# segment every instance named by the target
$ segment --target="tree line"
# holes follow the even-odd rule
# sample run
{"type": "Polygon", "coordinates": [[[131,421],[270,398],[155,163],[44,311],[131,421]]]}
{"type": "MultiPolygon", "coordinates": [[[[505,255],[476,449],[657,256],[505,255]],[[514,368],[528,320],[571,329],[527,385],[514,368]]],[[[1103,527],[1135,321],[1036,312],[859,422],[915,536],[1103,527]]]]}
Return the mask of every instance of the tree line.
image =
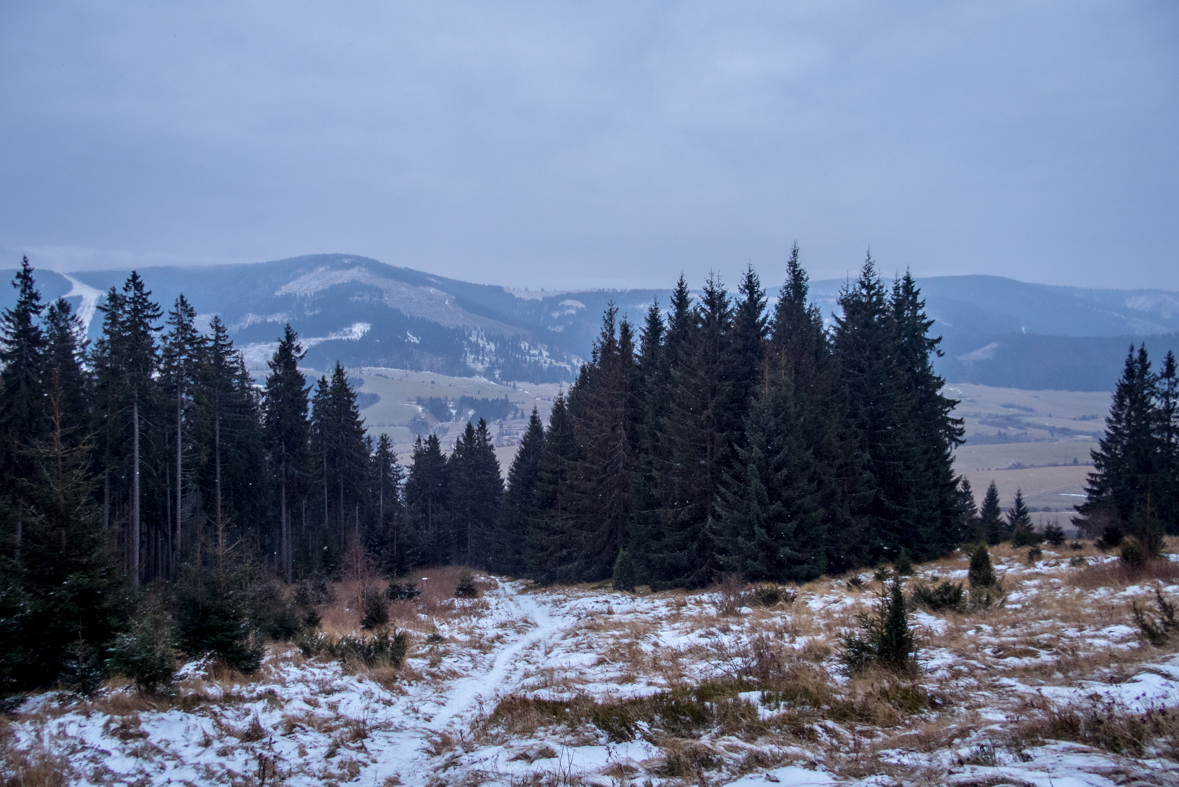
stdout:
{"type": "Polygon", "coordinates": [[[798,581],[898,557],[903,550],[917,560],[940,556],[974,534],[967,497],[952,467],[952,449],[962,441],[962,422],[950,416],[956,402],[941,395],[943,382],[931,366],[939,348],[914,279],[907,273],[886,287],[869,255],[857,278],[843,287],[833,325],[827,328],[818,309],[807,302],[808,280],[795,247],[789,260],[785,285],[773,310],[751,266],[732,296],[714,275],[695,299],[681,276],[665,311],[653,302],[638,329],[609,306],[591,356],[567,394],[557,397],[546,429],[535,413],[512,464],[499,518],[482,524],[491,545],[482,565],[507,574],[531,576],[542,582],[594,581],[614,577],[623,585],[700,587],[730,573],[752,580],[798,581]]]}
{"type": "Polygon", "coordinates": [[[0,320],[0,465],[3,469],[0,628],[0,689],[50,682],[81,643],[100,652],[127,626],[144,587],[163,588],[193,652],[216,633],[252,626],[245,587],[265,575],[285,581],[339,575],[346,555],[362,552],[392,578],[418,566],[459,563],[549,583],[614,579],[621,586],[700,587],[730,573],[750,580],[801,581],[885,560],[934,558],[973,536],[972,503],[951,466],[963,430],[931,364],[939,349],[915,281],[907,273],[887,287],[870,257],[839,295],[840,312],[829,327],[808,299],[808,280],[794,248],[781,295],[772,308],[751,266],[732,295],[714,275],[694,298],[682,276],[665,310],[653,302],[638,330],[611,305],[590,358],[567,393],[557,397],[546,427],[535,410],[504,485],[486,422],[468,423],[448,453],[436,434],[417,438],[406,473],[387,435],[368,437],[346,371],[340,364],[309,386],[298,366],[304,351],[289,324],[276,344],[263,386],[255,383],[219,317],[200,331],[195,307],[180,295],[165,314],[137,273],[105,294],[100,334],[91,347],[65,299],[43,305],[27,258],[16,276],[17,302],[0,320]]]}
{"type": "Polygon", "coordinates": [[[1092,453],[1094,471],[1088,475],[1085,502],[1077,507],[1078,515],[1074,522],[1107,543],[1115,544],[1125,535],[1132,535],[1150,558],[1161,554],[1164,535],[1179,535],[1179,371],[1173,351],[1168,351],[1158,372],[1154,371],[1144,343],[1137,348],[1131,345],[1113,395],[1105,433],[1092,453]]]}

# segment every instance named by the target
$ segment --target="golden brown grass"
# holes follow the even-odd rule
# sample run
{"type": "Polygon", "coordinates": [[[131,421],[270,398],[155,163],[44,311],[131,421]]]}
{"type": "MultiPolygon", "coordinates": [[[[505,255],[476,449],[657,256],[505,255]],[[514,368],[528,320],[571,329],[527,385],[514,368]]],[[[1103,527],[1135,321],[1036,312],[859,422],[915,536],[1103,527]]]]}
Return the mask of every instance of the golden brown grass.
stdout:
{"type": "Polygon", "coordinates": [[[38,742],[28,749],[17,749],[10,722],[0,717],[0,787],[63,787],[73,781],[74,774],[66,758],[60,754],[50,753],[38,742]]]}
{"type": "Polygon", "coordinates": [[[1131,566],[1119,560],[1093,566],[1084,567],[1069,573],[1068,577],[1070,584],[1081,589],[1090,590],[1101,588],[1122,588],[1132,585],[1147,585],[1157,583],[1168,585],[1179,583],[1179,564],[1166,558],[1148,560],[1142,566],[1131,566]]]}

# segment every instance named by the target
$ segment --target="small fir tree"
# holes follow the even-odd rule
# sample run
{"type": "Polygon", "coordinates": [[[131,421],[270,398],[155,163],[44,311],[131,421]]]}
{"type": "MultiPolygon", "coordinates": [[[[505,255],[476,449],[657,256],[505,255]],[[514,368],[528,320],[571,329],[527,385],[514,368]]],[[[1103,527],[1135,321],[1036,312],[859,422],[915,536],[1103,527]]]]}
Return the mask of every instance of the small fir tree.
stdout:
{"type": "Polygon", "coordinates": [[[1003,539],[1003,522],[999,496],[995,482],[991,481],[985,494],[982,506],[979,512],[979,535],[980,539],[991,545],[998,545],[1003,539]]]}
{"type": "Polygon", "coordinates": [[[634,592],[636,585],[636,569],[634,561],[629,551],[625,548],[619,551],[613,568],[612,585],[614,590],[629,592],[634,592]]]}

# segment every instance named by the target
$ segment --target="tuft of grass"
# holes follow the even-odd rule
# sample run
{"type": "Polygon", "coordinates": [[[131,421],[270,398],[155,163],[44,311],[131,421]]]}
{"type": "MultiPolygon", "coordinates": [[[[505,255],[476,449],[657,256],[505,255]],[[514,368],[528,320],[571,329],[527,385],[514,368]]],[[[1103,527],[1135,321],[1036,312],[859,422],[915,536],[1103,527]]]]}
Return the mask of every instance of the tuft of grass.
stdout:
{"type": "Polygon", "coordinates": [[[1048,708],[1039,718],[1023,720],[1010,735],[1010,746],[1019,750],[1054,740],[1078,742],[1114,753],[1137,757],[1143,757],[1152,743],[1162,743],[1161,748],[1173,758],[1179,742],[1179,710],[1164,708],[1152,708],[1143,713],[1127,712],[1124,707],[1114,702],[1094,699],[1088,704],[1048,708]]]}

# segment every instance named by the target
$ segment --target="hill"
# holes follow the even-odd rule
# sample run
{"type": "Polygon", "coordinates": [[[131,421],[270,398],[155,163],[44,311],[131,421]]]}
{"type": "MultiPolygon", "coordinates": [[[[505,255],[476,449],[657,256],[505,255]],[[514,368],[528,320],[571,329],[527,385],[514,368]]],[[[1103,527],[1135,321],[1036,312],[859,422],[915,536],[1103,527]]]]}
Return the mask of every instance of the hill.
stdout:
{"type": "MultiPolygon", "coordinates": [[[[507,381],[559,382],[572,380],[581,359],[588,357],[606,305],[612,301],[637,324],[655,298],[666,306],[670,290],[523,291],[459,281],[354,255],[320,254],[256,264],[195,268],[150,268],[140,271],[156,299],[166,307],[183,291],[206,320],[219,314],[252,366],[262,369],[283,323],[289,320],[304,339],[310,367],[324,368],[339,360],[349,367],[390,367],[507,381]]],[[[948,381],[1037,390],[1111,391],[1130,342],[1145,341],[1154,358],[1179,345],[1179,294],[1158,290],[1100,290],[1026,283],[995,276],[929,277],[918,281],[936,332],[944,337],[938,369],[948,381]]],[[[37,271],[45,298],[67,296],[90,318],[103,292],[124,282],[129,270],[79,272],[68,277],[49,271],[37,271]]],[[[829,320],[835,312],[842,280],[812,281],[811,297],[829,320]]],[[[0,307],[12,304],[13,291],[0,291],[0,307]]],[[[90,319],[91,336],[96,335],[99,321],[90,319]]],[[[776,295],[777,282],[768,280],[770,296],[776,295]]],[[[12,270],[0,274],[10,281],[12,270]]]]}

